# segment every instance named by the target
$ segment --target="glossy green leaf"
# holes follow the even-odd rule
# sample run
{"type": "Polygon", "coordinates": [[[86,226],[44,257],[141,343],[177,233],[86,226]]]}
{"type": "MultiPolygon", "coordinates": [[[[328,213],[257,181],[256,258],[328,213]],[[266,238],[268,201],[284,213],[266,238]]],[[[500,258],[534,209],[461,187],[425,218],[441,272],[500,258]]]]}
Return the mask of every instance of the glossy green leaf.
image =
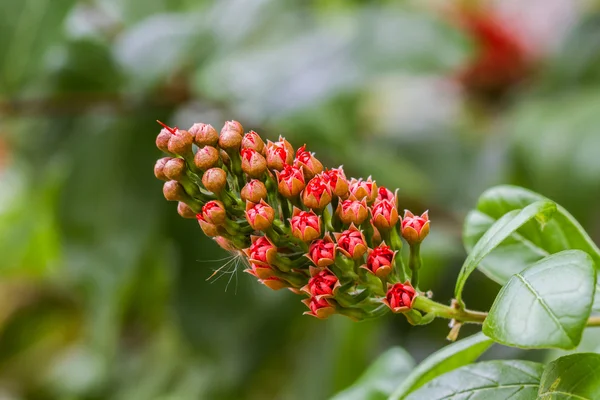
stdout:
{"type": "Polygon", "coordinates": [[[584,252],[577,250],[568,250],[550,256],[532,265],[520,273],[514,275],[499,293],[484,323],[483,332],[494,340],[506,345],[527,348],[549,348],[574,349],[580,342],[583,330],[590,313],[594,295],[595,271],[592,259],[584,252]]]}
{"type": "Polygon", "coordinates": [[[414,369],[411,373],[397,388],[390,397],[390,400],[397,400],[404,399],[408,395],[433,379],[441,375],[473,362],[494,343],[482,333],[478,333],[444,347],[427,358],[414,369]]]}
{"type": "Polygon", "coordinates": [[[509,398],[513,400],[530,400],[535,398],[539,388],[539,383],[543,370],[543,364],[526,361],[508,360],[506,361],[488,361],[465,366],[443,375],[431,381],[416,391],[410,394],[406,399],[415,400],[461,399],[478,400],[505,400],[509,398]]]}
{"type": "Polygon", "coordinates": [[[519,228],[529,221],[535,218],[542,225],[548,221],[556,210],[556,204],[548,200],[542,200],[526,206],[521,210],[512,210],[504,215],[493,224],[481,238],[474,247],[465,261],[462,267],[457,280],[455,291],[455,296],[457,300],[461,301],[462,297],[462,291],[467,280],[470,275],[486,256],[519,228]]]}
{"type": "Polygon", "coordinates": [[[402,381],[410,372],[414,367],[414,362],[412,358],[406,351],[399,347],[395,347],[387,351],[377,359],[351,387],[337,394],[331,400],[372,400],[387,399],[394,389],[399,381],[402,381]]]}
{"type": "Polygon", "coordinates": [[[596,399],[600,399],[600,354],[592,353],[578,353],[559,358],[548,365],[544,371],[541,380],[538,397],[539,400],[570,399],[582,400],[587,399],[591,400],[596,399]]]}
{"type": "MultiPolygon", "coordinates": [[[[522,271],[529,265],[547,256],[564,250],[577,249],[584,251],[593,258],[596,268],[600,268],[600,251],[575,218],[561,206],[557,204],[557,211],[543,228],[538,224],[532,221],[525,224],[493,250],[481,261],[478,268],[491,279],[501,284],[505,284],[511,276],[522,271]]],[[[538,194],[522,188],[513,186],[499,186],[486,191],[480,198],[476,210],[471,211],[467,217],[464,227],[463,240],[468,253],[472,253],[476,244],[495,222],[508,212],[526,207],[530,204],[548,199],[538,194]]]]}

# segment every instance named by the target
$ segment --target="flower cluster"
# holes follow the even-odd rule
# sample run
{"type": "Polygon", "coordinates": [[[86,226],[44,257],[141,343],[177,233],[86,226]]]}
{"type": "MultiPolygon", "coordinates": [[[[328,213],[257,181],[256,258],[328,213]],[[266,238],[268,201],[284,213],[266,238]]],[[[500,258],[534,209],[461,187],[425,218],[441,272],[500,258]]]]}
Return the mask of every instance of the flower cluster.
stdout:
{"type": "Polygon", "coordinates": [[[264,141],[255,131],[245,132],[240,122],[228,121],[219,133],[210,125],[198,123],[186,130],[164,126],[156,138],[156,146],[169,156],[158,160],[154,171],[157,178],[164,181],[163,192],[166,199],[178,202],[177,211],[183,218],[196,218],[203,232],[226,250],[243,255],[248,267],[246,271],[267,287],[276,290],[285,288],[306,297],[303,301],[308,307],[307,314],[322,318],[336,313],[359,319],[377,316],[389,311],[405,313],[410,311],[418,293],[416,280],[420,263],[406,267],[400,253],[403,238],[417,254],[420,244],[429,231],[429,220],[427,212],[418,217],[406,210],[402,219],[398,213],[398,194],[378,185],[371,179],[347,179],[342,168],[325,169],[320,161],[303,146],[295,150],[287,140],[281,137],[276,142],[264,141]]]}

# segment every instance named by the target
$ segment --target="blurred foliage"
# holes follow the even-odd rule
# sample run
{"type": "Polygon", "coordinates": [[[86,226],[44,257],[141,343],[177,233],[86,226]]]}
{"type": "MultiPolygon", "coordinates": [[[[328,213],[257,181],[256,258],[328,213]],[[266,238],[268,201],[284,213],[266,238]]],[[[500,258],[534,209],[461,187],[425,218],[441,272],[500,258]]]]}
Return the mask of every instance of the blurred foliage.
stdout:
{"type": "MultiPolygon", "coordinates": [[[[323,322],[302,315],[304,309],[295,296],[282,292],[273,293],[242,275],[240,265],[202,235],[194,221],[182,220],[161,195],[161,185],[152,175],[157,118],[183,128],[198,120],[218,126],[232,117],[272,139],[283,133],[295,146],[306,142],[328,166],[344,164],[349,176],[373,175],[380,184],[400,188],[401,206],[419,212],[430,208],[434,229],[424,248],[426,271],[423,280],[440,300],[450,300],[456,274],[464,255],[460,242],[461,221],[480,193],[494,183],[517,183],[544,194],[567,207],[600,240],[600,158],[596,155],[600,149],[600,8],[582,2],[573,21],[564,22],[566,35],[557,48],[537,60],[535,72],[496,101],[481,100],[454,78],[477,57],[479,39],[463,29],[435,2],[256,0],[193,1],[189,0],[0,0],[0,322],[0,397],[4,399],[324,399],[349,386],[375,357],[391,346],[403,346],[418,362],[443,345],[447,327],[437,320],[432,329],[414,328],[396,316],[357,324],[339,317],[323,322]]],[[[471,308],[488,309],[498,286],[480,276],[466,288],[465,298],[471,308]]],[[[494,356],[514,357],[514,350],[500,349],[494,356]]]]}

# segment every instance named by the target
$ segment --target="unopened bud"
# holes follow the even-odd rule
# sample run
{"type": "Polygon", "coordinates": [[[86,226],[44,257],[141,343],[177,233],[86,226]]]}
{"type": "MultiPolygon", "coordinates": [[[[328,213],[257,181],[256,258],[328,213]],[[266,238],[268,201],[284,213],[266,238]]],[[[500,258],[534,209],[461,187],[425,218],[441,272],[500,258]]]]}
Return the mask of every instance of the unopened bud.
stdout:
{"type": "Polygon", "coordinates": [[[191,219],[196,218],[196,214],[187,204],[183,202],[179,202],[177,208],[178,214],[182,217],[187,219],[191,219]]]}
{"type": "Polygon", "coordinates": [[[284,168],[285,165],[291,165],[293,161],[294,153],[293,147],[284,139],[280,137],[280,141],[276,142],[268,141],[266,147],[266,158],[268,167],[275,170],[280,171],[284,168]]]}
{"type": "Polygon", "coordinates": [[[187,131],[183,130],[177,130],[175,134],[171,136],[169,141],[168,148],[170,152],[182,156],[187,156],[192,154],[192,150],[193,138],[191,134],[187,131]]]}
{"type": "Polygon", "coordinates": [[[371,179],[369,176],[366,180],[360,179],[351,179],[349,186],[350,196],[351,199],[358,200],[366,199],[367,203],[370,204],[376,199],[378,194],[376,182],[371,179]]]}
{"type": "Polygon", "coordinates": [[[240,136],[244,134],[244,130],[240,122],[233,120],[225,122],[225,123],[221,131],[221,134],[226,131],[232,131],[238,133],[240,136]]]}
{"type": "Polygon", "coordinates": [[[244,186],[241,191],[241,197],[243,201],[249,201],[253,203],[259,203],[263,199],[267,198],[267,190],[265,185],[260,181],[256,179],[253,179],[244,186]]]}
{"type": "Polygon", "coordinates": [[[166,153],[172,153],[169,151],[168,144],[170,139],[173,134],[167,128],[163,128],[158,135],[156,139],[156,145],[158,149],[166,153]]]}
{"type": "Polygon", "coordinates": [[[154,173],[156,177],[157,178],[161,180],[166,181],[170,179],[165,175],[164,170],[165,164],[172,158],[170,157],[165,157],[158,160],[157,161],[154,168],[154,173]]]}
{"type": "Polygon", "coordinates": [[[293,236],[305,242],[311,242],[321,236],[321,218],[311,211],[307,212],[294,207],[293,215],[290,221],[293,236]]]}
{"type": "Polygon", "coordinates": [[[311,153],[306,150],[306,144],[297,149],[296,157],[294,161],[294,165],[302,167],[306,179],[310,179],[323,171],[323,166],[321,162],[311,153]]]}
{"type": "Polygon", "coordinates": [[[271,227],[274,219],[274,209],[262,199],[259,203],[256,204],[251,202],[247,202],[246,207],[246,218],[248,222],[253,229],[257,231],[264,231],[271,227]]]}
{"type": "Polygon", "coordinates": [[[404,283],[388,284],[388,288],[386,298],[382,301],[395,313],[400,313],[409,311],[412,308],[414,301],[418,294],[408,280],[404,283]]]}
{"type": "Polygon", "coordinates": [[[216,166],[219,161],[219,152],[216,148],[209,145],[206,145],[198,150],[195,155],[194,159],[194,163],[199,170],[205,171],[216,166]]]}
{"type": "Polygon", "coordinates": [[[348,230],[340,233],[334,233],[337,243],[337,247],[342,254],[349,258],[356,260],[362,258],[368,248],[364,235],[352,224],[348,230]]]}
{"type": "Polygon", "coordinates": [[[202,123],[196,123],[188,130],[193,136],[194,142],[198,147],[209,146],[214,146],[218,143],[219,137],[218,133],[211,125],[202,123]]]}
{"type": "Polygon", "coordinates": [[[429,233],[430,229],[430,222],[427,210],[420,216],[415,216],[409,210],[405,210],[405,213],[401,223],[402,235],[407,242],[411,245],[421,243],[429,233]]]}
{"type": "Polygon", "coordinates": [[[227,251],[235,251],[236,249],[232,242],[229,240],[221,236],[218,236],[214,237],[215,242],[223,249],[227,251]]]}
{"type": "Polygon", "coordinates": [[[221,149],[219,152],[220,157],[223,163],[227,165],[231,164],[230,163],[230,158],[226,151],[221,149]]]}
{"type": "Polygon", "coordinates": [[[372,223],[378,230],[383,231],[388,231],[394,227],[397,223],[399,219],[399,216],[395,205],[396,201],[393,197],[392,200],[379,200],[375,202],[372,208],[372,223]]]}
{"type": "Polygon", "coordinates": [[[364,268],[368,271],[376,275],[380,278],[384,278],[391,273],[394,265],[394,260],[397,252],[390,249],[390,247],[384,244],[382,244],[369,251],[367,258],[367,263],[361,267],[364,268]]]}
{"type": "Polygon", "coordinates": [[[219,168],[211,168],[204,173],[202,177],[202,182],[206,189],[214,193],[219,194],[226,187],[227,181],[227,173],[223,169],[219,168]]]}
{"type": "Polygon", "coordinates": [[[252,149],[264,155],[265,145],[261,137],[254,131],[250,131],[244,135],[241,145],[242,149],[252,149]]]}
{"type": "Polygon", "coordinates": [[[358,226],[366,220],[368,216],[368,210],[366,200],[362,199],[364,200],[359,201],[355,200],[348,200],[340,201],[336,211],[338,216],[343,223],[347,225],[354,224],[358,226]]]}
{"type": "Polygon", "coordinates": [[[332,194],[328,183],[319,176],[316,176],[310,180],[302,193],[302,202],[306,207],[317,210],[321,210],[327,206],[332,200],[332,194]]]}
{"type": "Polygon", "coordinates": [[[215,237],[219,235],[218,228],[217,226],[205,220],[204,216],[200,213],[196,215],[199,225],[206,236],[211,237],[215,237]]]}
{"type": "Polygon", "coordinates": [[[236,121],[227,121],[221,131],[219,138],[219,145],[222,149],[227,150],[236,150],[240,148],[242,141],[243,129],[240,123],[236,121]]]}
{"type": "Polygon", "coordinates": [[[305,186],[304,176],[301,169],[285,164],[282,172],[276,171],[278,182],[278,189],[280,194],[287,198],[292,198],[298,196],[305,186]]]}
{"type": "Polygon", "coordinates": [[[166,177],[172,180],[180,181],[183,179],[185,179],[186,165],[185,161],[181,158],[171,158],[165,165],[163,171],[166,177]]]}
{"type": "Polygon", "coordinates": [[[213,200],[205,204],[202,209],[202,216],[204,221],[208,222],[217,226],[221,225],[225,222],[226,218],[226,212],[223,203],[219,201],[213,200]]]}
{"type": "Polygon", "coordinates": [[[241,167],[244,172],[251,178],[259,178],[263,176],[267,169],[267,166],[265,158],[255,150],[249,148],[241,149],[241,167]]]}
{"type": "Polygon", "coordinates": [[[178,182],[174,180],[171,180],[164,183],[163,188],[163,193],[165,198],[169,201],[180,201],[188,203],[191,199],[184,189],[182,185],[178,182]]]}

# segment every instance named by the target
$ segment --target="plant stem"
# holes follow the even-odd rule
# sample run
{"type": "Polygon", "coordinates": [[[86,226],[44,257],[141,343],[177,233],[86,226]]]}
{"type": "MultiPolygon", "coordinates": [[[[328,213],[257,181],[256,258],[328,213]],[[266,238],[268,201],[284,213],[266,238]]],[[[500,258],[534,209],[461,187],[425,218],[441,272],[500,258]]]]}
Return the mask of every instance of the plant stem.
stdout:
{"type": "MultiPolygon", "coordinates": [[[[440,317],[454,320],[461,323],[468,323],[483,324],[484,321],[488,314],[489,313],[465,309],[454,308],[434,301],[424,296],[416,296],[413,306],[415,309],[429,313],[433,313],[438,317],[440,317]]],[[[600,327],[600,316],[593,316],[588,319],[586,326],[588,327],[600,327]]]]}
{"type": "Polygon", "coordinates": [[[418,290],[419,276],[419,272],[422,263],[420,253],[420,243],[417,243],[410,246],[409,261],[409,267],[412,272],[411,279],[411,283],[414,288],[418,290]]]}
{"type": "Polygon", "coordinates": [[[460,309],[451,307],[434,301],[424,296],[416,296],[413,307],[421,311],[429,313],[435,313],[436,316],[449,319],[453,319],[460,322],[467,323],[473,323],[482,324],[487,316],[487,313],[465,309],[460,309]]]}

